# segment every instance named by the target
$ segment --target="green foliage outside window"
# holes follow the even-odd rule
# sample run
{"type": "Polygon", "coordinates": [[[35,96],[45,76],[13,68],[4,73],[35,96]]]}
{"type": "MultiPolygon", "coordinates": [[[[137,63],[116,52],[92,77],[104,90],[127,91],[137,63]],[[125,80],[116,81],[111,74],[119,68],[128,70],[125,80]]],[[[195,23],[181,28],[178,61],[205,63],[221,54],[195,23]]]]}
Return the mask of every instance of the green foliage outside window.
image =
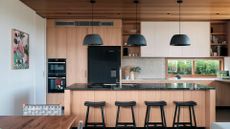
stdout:
{"type": "Polygon", "coordinates": [[[195,74],[197,75],[212,76],[216,75],[216,73],[220,70],[220,66],[221,64],[220,60],[216,59],[217,60],[203,59],[169,59],[167,63],[168,63],[168,74],[178,75],[176,74],[183,75],[191,75],[195,74]],[[194,73],[192,72],[193,70],[194,69],[194,73]],[[194,68],[193,67],[194,64],[194,68]]]}
{"type": "Polygon", "coordinates": [[[187,75],[191,75],[192,73],[192,60],[168,60],[168,73],[170,74],[174,74],[187,75]]]}
{"type": "Polygon", "coordinates": [[[218,60],[196,60],[195,63],[195,73],[201,75],[216,75],[217,71],[219,71],[220,67],[220,61],[218,60]]]}

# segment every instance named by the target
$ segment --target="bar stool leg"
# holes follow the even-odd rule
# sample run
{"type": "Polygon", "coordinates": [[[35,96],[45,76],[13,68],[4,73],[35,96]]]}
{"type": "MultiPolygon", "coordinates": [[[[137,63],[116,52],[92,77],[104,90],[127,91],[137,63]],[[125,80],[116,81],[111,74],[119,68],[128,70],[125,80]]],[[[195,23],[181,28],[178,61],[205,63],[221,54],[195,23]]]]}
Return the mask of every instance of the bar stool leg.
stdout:
{"type": "Polygon", "coordinates": [[[193,114],[194,124],[195,128],[197,128],[196,118],[194,108],[194,106],[192,106],[192,110],[193,114]]]}
{"type": "Polygon", "coordinates": [[[194,126],[193,125],[192,115],[191,106],[189,106],[189,110],[190,122],[190,127],[194,126]]]}
{"type": "Polygon", "coordinates": [[[88,124],[88,120],[89,112],[89,106],[87,106],[87,109],[85,121],[85,126],[87,129],[88,124]]]}
{"type": "Polygon", "coordinates": [[[119,115],[120,111],[120,106],[118,106],[116,119],[116,129],[118,128],[119,115]]]}
{"type": "Polygon", "coordinates": [[[163,115],[164,125],[165,129],[167,126],[166,122],[166,118],[164,108],[163,109],[163,115]]]}
{"type": "Polygon", "coordinates": [[[147,119],[148,109],[148,105],[146,108],[145,120],[144,123],[145,121],[144,126],[145,128],[147,124],[147,119]]]}
{"type": "Polygon", "coordinates": [[[173,127],[175,127],[176,123],[176,119],[178,107],[176,106],[174,114],[173,123],[173,127]]]}
{"type": "Polygon", "coordinates": [[[133,106],[131,106],[132,116],[134,127],[136,129],[136,124],[135,119],[133,106]]]}
{"type": "Polygon", "coordinates": [[[178,110],[177,123],[177,129],[179,128],[180,116],[180,107],[179,105],[178,110]]]}
{"type": "Polygon", "coordinates": [[[161,114],[162,127],[166,128],[166,123],[164,110],[163,106],[160,106],[161,114]]]}
{"type": "Polygon", "coordinates": [[[105,125],[104,112],[103,107],[100,107],[101,109],[102,120],[103,128],[105,129],[105,125]]]}
{"type": "Polygon", "coordinates": [[[147,127],[147,129],[149,128],[149,124],[150,112],[150,107],[148,105],[146,109],[145,120],[145,126],[143,127],[147,127]]]}

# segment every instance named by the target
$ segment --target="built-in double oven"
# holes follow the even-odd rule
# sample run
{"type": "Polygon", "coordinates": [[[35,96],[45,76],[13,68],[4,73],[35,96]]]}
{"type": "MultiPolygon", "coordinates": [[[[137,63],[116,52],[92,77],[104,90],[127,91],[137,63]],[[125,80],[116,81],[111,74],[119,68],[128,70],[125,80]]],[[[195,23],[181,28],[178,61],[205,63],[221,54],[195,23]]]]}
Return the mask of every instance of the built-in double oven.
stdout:
{"type": "Polygon", "coordinates": [[[63,93],[66,86],[66,59],[62,59],[58,58],[60,59],[48,59],[48,93],[63,93]]]}

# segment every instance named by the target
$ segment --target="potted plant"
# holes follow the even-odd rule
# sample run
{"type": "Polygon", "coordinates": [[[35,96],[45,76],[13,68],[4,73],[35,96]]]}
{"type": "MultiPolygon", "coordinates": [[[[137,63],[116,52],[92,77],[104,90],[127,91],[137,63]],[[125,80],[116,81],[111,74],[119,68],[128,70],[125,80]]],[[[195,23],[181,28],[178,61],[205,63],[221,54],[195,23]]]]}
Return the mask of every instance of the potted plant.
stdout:
{"type": "Polygon", "coordinates": [[[130,79],[133,80],[135,79],[135,73],[140,73],[141,72],[141,68],[138,66],[136,67],[131,67],[130,72],[130,79]]]}

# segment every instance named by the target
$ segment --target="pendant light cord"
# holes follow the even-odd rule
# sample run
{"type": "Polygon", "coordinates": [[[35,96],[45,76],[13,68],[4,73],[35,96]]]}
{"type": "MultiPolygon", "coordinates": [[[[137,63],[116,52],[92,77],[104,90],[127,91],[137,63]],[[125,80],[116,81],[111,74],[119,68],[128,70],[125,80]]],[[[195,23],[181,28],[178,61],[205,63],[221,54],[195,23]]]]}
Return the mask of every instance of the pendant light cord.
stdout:
{"type": "Polygon", "coordinates": [[[134,2],[136,6],[136,35],[138,32],[138,5],[139,1],[138,0],[134,0],[134,2]]]}
{"type": "Polygon", "coordinates": [[[179,5],[179,19],[178,17],[179,23],[179,34],[181,34],[181,3],[183,3],[183,1],[181,0],[177,0],[177,2],[179,5]]]}
{"type": "Polygon", "coordinates": [[[91,21],[92,19],[91,23],[92,35],[94,31],[93,27],[94,25],[94,4],[96,1],[95,0],[91,0],[90,3],[92,4],[91,17],[91,21]]]}

